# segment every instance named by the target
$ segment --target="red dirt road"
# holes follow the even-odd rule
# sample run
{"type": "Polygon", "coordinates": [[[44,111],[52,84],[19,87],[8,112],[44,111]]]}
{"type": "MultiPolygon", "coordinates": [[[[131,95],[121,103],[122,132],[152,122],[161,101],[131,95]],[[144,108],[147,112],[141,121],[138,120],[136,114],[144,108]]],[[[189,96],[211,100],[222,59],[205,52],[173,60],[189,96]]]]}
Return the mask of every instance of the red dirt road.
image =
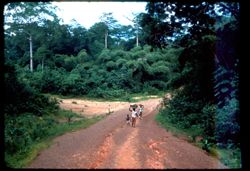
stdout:
{"type": "Polygon", "coordinates": [[[125,116],[129,113],[128,106],[113,113],[102,120],[86,129],[84,129],[63,135],[54,139],[54,143],[47,149],[43,151],[39,155],[28,168],[82,168],[86,169],[97,168],[121,169],[122,168],[145,169],[149,168],[162,169],[172,168],[187,169],[208,169],[212,168],[216,169],[225,168],[218,160],[210,156],[202,150],[186,141],[178,138],[174,136],[169,132],[159,126],[154,119],[157,112],[156,107],[159,103],[159,99],[152,99],[145,101],[139,102],[145,106],[142,120],[137,119],[136,127],[134,128],[125,123],[125,116]]]}

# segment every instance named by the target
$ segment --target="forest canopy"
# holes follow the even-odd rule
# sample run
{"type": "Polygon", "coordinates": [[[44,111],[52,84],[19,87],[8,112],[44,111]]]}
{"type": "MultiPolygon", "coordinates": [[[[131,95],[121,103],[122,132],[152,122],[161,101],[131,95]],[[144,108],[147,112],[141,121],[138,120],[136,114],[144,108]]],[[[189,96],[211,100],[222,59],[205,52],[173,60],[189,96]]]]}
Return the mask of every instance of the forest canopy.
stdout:
{"type": "MultiPolygon", "coordinates": [[[[174,123],[177,127],[191,131],[194,137],[199,136],[204,137],[203,148],[209,151],[215,146],[223,148],[240,148],[240,140],[239,77],[240,25],[239,20],[240,4],[236,2],[226,2],[175,1],[171,2],[148,2],[146,6],[146,12],[134,16],[134,25],[120,25],[111,13],[104,13],[101,20],[88,29],[77,23],[73,25],[60,23],[60,18],[55,14],[56,7],[49,2],[15,2],[7,4],[4,11],[4,92],[7,99],[4,103],[4,112],[7,123],[11,123],[12,117],[21,116],[30,113],[35,116],[41,116],[46,115],[47,108],[55,110],[56,102],[49,100],[44,94],[53,94],[83,96],[108,99],[118,98],[129,100],[131,94],[158,94],[170,92],[174,95],[172,99],[163,98],[164,103],[157,120],[162,123],[174,123]]],[[[8,133],[11,126],[5,130],[5,143],[9,154],[17,152],[17,144],[13,145],[12,139],[16,135],[8,133]]]]}

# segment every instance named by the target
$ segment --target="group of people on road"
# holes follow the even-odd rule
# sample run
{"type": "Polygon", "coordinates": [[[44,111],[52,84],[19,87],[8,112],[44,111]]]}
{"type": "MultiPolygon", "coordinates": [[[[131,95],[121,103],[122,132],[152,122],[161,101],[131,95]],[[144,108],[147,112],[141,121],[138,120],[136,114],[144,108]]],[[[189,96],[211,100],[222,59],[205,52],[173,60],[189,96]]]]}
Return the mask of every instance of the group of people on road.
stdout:
{"type": "Polygon", "coordinates": [[[129,110],[131,112],[130,116],[129,114],[127,114],[126,121],[129,126],[131,124],[132,127],[135,127],[136,121],[137,118],[142,119],[142,113],[144,109],[144,105],[140,104],[139,105],[136,104],[130,105],[129,110]]]}

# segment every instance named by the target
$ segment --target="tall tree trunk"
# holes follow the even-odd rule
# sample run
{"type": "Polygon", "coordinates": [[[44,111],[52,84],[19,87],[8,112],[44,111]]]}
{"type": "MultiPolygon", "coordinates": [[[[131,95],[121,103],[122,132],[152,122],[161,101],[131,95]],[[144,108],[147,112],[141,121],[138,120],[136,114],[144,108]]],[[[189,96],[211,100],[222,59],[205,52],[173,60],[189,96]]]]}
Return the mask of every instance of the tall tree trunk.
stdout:
{"type": "Polygon", "coordinates": [[[137,22],[136,25],[136,47],[140,46],[139,45],[139,28],[137,27],[139,27],[137,22]]]}
{"type": "Polygon", "coordinates": [[[42,71],[43,73],[44,63],[44,57],[42,60],[42,71]]]}
{"type": "Polygon", "coordinates": [[[136,38],[136,47],[140,46],[139,45],[138,34],[138,33],[137,31],[136,38]]]}
{"type": "Polygon", "coordinates": [[[105,34],[105,47],[107,50],[107,41],[108,35],[108,31],[106,31],[105,34]]]}
{"type": "Polygon", "coordinates": [[[29,39],[30,43],[30,71],[33,72],[33,60],[32,47],[32,38],[31,34],[29,39]]]}

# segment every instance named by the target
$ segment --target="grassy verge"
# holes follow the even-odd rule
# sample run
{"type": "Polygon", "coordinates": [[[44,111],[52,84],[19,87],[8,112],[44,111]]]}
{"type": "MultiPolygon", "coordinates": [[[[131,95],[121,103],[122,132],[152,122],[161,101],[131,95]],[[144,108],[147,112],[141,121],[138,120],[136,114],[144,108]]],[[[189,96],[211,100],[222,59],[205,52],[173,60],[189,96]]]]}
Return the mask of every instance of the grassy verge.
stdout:
{"type": "Polygon", "coordinates": [[[39,153],[41,151],[44,149],[48,148],[51,143],[51,141],[46,140],[48,141],[43,140],[45,141],[35,143],[31,146],[30,147],[28,151],[21,153],[17,153],[13,154],[5,153],[5,158],[6,166],[12,168],[22,168],[26,166],[32,162],[36,157],[39,153]]]}
{"type": "Polygon", "coordinates": [[[171,121],[166,120],[166,118],[163,118],[163,116],[159,114],[157,114],[155,118],[156,121],[160,123],[161,126],[165,128],[165,129],[169,131],[175,136],[179,137],[183,137],[190,142],[191,142],[195,141],[195,137],[199,135],[201,131],[201,130],[197,128],[198,129],[191,128],[193,129],[183,129],[179,127],[175,124],[170,122],[171,121]]]}
{"type": "Polygon", "coordinates": [[[164,93],[162,92],[163,93],[154,94],[142,93],[130,94],[127,96],[119,98],[116,98],[113,100],[118,101],[133,102],[135,103],[141,101],[152,99],[156,98],[160,98],[162,97],[164,93]]]}
{"type": "Polygon", "coordinates": [[[67,132],[75,131],[79,129],[86,128],[102,119],[105,116],[98,116],[91,118],[86,118],[72,112],[63,110],[59,110],[54,113],[47,114],[41,117],[32,116],[33,120],[34,121],[30,121],[30,115],[24,115],[19,117],[19,123],[24,126],[20,126],[16,129],[25,130],[23,135],[21,137],[16,136],[12,136],[13,141],[18,141],[22,140],[26,142],[15,147],[20,149],[13,153],[5,151],[5,162],[7,167],[16,168],[22,168],[28,166],[32,161],[38,155],[40,151],[47,148],[52,143],[52,139],[67,132]],[[27,144],[26,140],[29,140],[29,143],[27,144]],[[31,125],[33,126],[29,127],[26,125],[31,125]],[[35,136],[36,134],[36,138],[32,138],[35,136]],[[29,132],[29,135],[26,133],[29,132]],[[73,120],[77,118],[77,120],[73,120]],[[71,120],[68,119],[71,118],[71,120]]]}
{"type": "Polygon", "coordinates": [[[237,168],[241,168],[241,152],[239,148],[235,149],[229,149],[223,148],[225,149],[220,148],[218,149],[217,150],[217,151],[220,157],[219,156],[220,161],[230,168],[237,169],[237,168]]]}
{"type": "MultiPolygon", "coordinates": [[[[209,151],[208,151],[210,155],[217,158],[226,166],[230,168],[241,168],[241,153],[240,148],[221,148],[213,146],[209,148],[209,151]]],[[[197,129],[183,129],[179,127],[175,124],[170,122],[165,118],[163,118],[163,116],[159,114],[157,114],[155,118],[156,121],[163,127],[167,130],[171,132],[174,136],[185,138],[188,141],[192,143],[198,147],[201,148],[205,147],[203,146],[205,145],[201,142],[195,142],[195,137],[199,135],[201,132],[201,130],[197,129]]]]}

